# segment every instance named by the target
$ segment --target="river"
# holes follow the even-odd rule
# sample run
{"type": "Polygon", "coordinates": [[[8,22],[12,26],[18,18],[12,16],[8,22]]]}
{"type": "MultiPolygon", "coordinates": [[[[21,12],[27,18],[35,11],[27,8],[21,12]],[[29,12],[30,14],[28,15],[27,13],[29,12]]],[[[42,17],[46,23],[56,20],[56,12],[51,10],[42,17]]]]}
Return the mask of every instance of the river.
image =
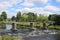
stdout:
{"type": "MultiPolygon", "coordinates": [[[[22,36],[24,40],[60,40],[60,34],[56,34],[56,31],[54,30],[40,30],[30,31],[27,29],[18,29],[18,33],[16,33],[16,35],[21,36],[22,36]]],[[[7,33],[12,31],[10,30],[12,27],[12,25],[6,25],[6,29],[0,29],[0,34],[2,32],[6,32],[7,33]]],[[[9,35],[9,34],[8,33],[8,35],[9,35]]],[[[14,35],[14,34],[13,33],[13,35],[14,35]]]]}

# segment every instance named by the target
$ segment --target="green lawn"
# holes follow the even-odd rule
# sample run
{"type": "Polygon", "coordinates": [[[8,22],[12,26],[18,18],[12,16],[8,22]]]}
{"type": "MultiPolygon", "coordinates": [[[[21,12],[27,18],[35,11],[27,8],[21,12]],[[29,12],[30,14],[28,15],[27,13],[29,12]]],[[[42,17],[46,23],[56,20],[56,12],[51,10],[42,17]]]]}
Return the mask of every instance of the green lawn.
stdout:
{"type": "Polygon", "coordinates": [[[13,36],[0,36],[0,40],[22,40],[20,38],[13,36]]]}
{"type": "Polygon", "coordinates": [[[60,26],[52,26],[52,25],[47,28],[51,29],[55,29],[60,30],[60,26]]]}
{"type": "MultiPolygon", "coordinates": [[[[16,22],[14,23],[18,24],[17,28],[30,28],[30,22],[16,22]]],[[[41,28],[40,29],[43,27],[43,23],[41,22],[34,22],[33,26],[37,28],[41,28]]],[[[60,26],[52,26],[54,25],[48,26],[50,24],[48,23],[45,24],[47,25],[49,29],[56,29],[60,30],[60,26]]],[[[5,24],[10,24],[14,22],[12,22],[5,22],[5,24]]]]}
{"type": "Polygon", "coordinates": [[[57,32],[57,34],[60,34],[60,32],[57,32]]]}

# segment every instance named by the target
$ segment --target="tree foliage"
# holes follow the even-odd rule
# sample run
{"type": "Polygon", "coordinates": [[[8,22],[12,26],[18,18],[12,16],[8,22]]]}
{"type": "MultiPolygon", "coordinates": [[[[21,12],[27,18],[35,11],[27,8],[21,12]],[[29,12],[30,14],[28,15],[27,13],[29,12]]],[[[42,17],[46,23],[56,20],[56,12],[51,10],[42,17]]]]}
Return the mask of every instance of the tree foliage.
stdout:
{"type": "Polygon", "coordinates": [[[57,20],[56,19],[57,14],[56,16],[56,14],[51,14],[53,15],[49,15],[48,20],[53,21],[57,20]]]}
{"type": "Polygon", "coordinates": [[[48,17],[41,14],[40,14],[38,18],[38,20],[44,22],[44,21],[48,21],[48,17]]]}
{"type": "Polygon", "coordinates": [[[5,11],[3,11],[1,15],[1,18],[5,21],[7,19],[7,15],[5,11]]]}
{"type": "Polygon", "coordinates": [[[16,16],[16,21],[21,21],[21,12],[19,11],[16,16]]]}
{"type": "Polygon", "coordinates": [[[3,20],[1,16],[0,17],[0,21],[2,21],[3,20]]]}
{"type": "MultiPolygon", "coordinates": [[[[48,21],[48,20],[47,16],[45,16],[41,14],[39,16],[36,14],[32,12],[25,13],[21,14],[20,10],[19,12],[17,12],[16,18],[15,16],[11,16],[13,17],[9,20],[12,21],[18,21],[16,22],[25,21],[29,21],[27,22],[35,21],[33,22],[40,21],[48,21]]],[[[3,11],[0,17],[0,21],[3,20],[3,21],[7,19],[7,15],[5,11],[3,11]]]]}
{"type": "Polygon", "coordinates": [[[16,21],[16,17],[14,16],[12,16],[11,20],[14,21],[16,21]]]}
{"type": "Polygon", "coordinates": [[[23,14],[22,15],[22,19],[21,17],[22,21],[27,21],[28,17],[29,16],[25,13],[23,14]]]}
{"type": "Polygon", "coordinates": [[[37,15],[31,12],[29,12],[28,14],[27,12],[28,18],[28,20],[31,21],[36,21],[37,17],[37,15]]]}
{"type": "Polygon", "coordinates": [[[57,15],[55,20],[55,24],[58,25],[60,25],[60,15],[57,15]]]}
{"type": "Polygon", "coordinates": [[[54,25],[60,25],[60,15],[54,14],[53,15],[49,15],[48,19],[52,21],[54,21],[54,25]]]}

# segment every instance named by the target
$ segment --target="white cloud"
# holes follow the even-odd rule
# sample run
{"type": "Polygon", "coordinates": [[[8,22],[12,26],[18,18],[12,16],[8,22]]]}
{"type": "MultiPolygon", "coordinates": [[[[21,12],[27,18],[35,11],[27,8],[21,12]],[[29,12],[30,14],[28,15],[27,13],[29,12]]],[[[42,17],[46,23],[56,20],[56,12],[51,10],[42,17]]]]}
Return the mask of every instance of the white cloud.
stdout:
{"type": "Polygon", "coordinates": [[[25,8],[21,9],[17,9],[16,12],[22,11],[20,12],[24,13],[27,13],[32,11],[32,9],[28,8],[25,8]]]}
{"type": "Polygon", "coordinates": [[[25,2],[20,5],[27,6],[34,6],[34,4],[32,3],[25,2]]]}
{"type": "Polygon", "coordinates": [[[23,3],[20,5],[27,6],[34,6],[36,4],[45,4],[49,1],[47,0],[25,0],[24,3],[23,3]]]}
{"type": "Polygon", "coordinates": [[[56,2],[60,3],[60,0],[56,0],[56,2]]]}
{"type": "Polygon", "coordinates": [[[33,12],[37,14],[37,15],[42,14],[48,16],[50,14],[54,14],[52,12],[48,11],[44,11],[44,8],[23,8],[25,9],[20,9],[16,10],[17,12],[20,11],[23,13],[33,12]]]}
{"type": "MultiPolygon", "coordinates": [[[[36,4],[47,4],[47,6],[44,7],[40,7],[40,8],[36,7],[35,8],[23,8],[23,7],[21,7],[22,9],[13,8],[11,9],[9,8],[10,10],[8,10],[8,9],[6,10],[6,8],[13,6],[15,4],[22,2],[22,0],[0,0],[0,10],[2,9],[3,10],[3,9],[7,11],[8,17],[10,15],[10,17],[17,14],[18,11],[21,11],[22,13],[33,12],[38,14],[44,14],[44,15],[54,14],[52,11],[57,12],[57,13],[60,12],[60,8],[57,7],[56,6],[49,5],[47,4],[49,2],[49,0],[24,0],[24,2],[20,4],[24,6],[29,6],[30,7],[30,6],[35,6],[36,4]],[[9,14],[10,12],[11,14],[9,14]],[[15,12],[15,11],[17,11],[15,12]],[[15,9],[16,9],[16,10],[15,9]]],[[[60,2],[60,0],[56,0],[57,2],[60,2]]],[[[1,11],[0,11],[1,12],[1,11]]]]}
{"type": "Polygon", "coordinates": [[[39,14],[37,15],[42,14],[48,16],[49,14],[53,14],[53,13],[49,11],[45,11],[44,8],[34,8],[33,7],[32,12],[39,14]]]}
{"type": "MultiPolygon", "coordinates": [[[[16,10],[12,8],[10,12],[8,12],[7,12],[9,17],[9,14],[10,16],[11,18],[12,16],[17,14],[18,11],[21,11],[23,13],[33,12],[37,14],[37,15],[42,14],[48,16],[50,14],[56,14],[54,12],[55,12],[59,13],[57,12],[60,11],[60,9],[57,7],[50,5],[46,5],[48,6],[37,8],[39,7],[32,8],[28,8],[16,9],[16,10]],[[51,11],[55,11],[53,12],[51,11]],[[8,13],[12,13],[10,14],[8,13]],[[14,13],[14,11],[15,11],[15,12],[14,13]]],[[[7,9],[7,11],[8,11],[8,10],[7,9]]]]}
{"type": "Polygon", "coordinates": [[[8,7],[12,6],[12,5],[17,3],[22,1],[20,0],[7,0],[9,1],[5,0],[4,2],[4,0],[0,0],[0,9],[6,9],[8,7]]]}
{"type": "Polygon", "coordinates": [[[39,3],[40,3],[44,4],[48,2],[48,0],[33,0],[30,2],[39,3]]]}
{"type": "Polygon", "coordinates": [[[59,11],[60,11],[60,8],[56,7],[57,6],[48,5],[47,6],[46,5],[44,9],[48,11],[56,11],[54,12],[59,11]]]}

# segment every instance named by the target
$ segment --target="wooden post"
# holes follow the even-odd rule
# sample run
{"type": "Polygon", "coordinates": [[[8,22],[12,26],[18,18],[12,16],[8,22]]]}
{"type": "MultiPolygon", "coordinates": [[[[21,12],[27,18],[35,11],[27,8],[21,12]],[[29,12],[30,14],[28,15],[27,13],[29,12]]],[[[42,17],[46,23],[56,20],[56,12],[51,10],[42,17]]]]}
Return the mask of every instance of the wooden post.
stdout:
{"type": "Polygon", "coordinates": [[[12,23],[12,31],[17,31],[16,24],[17,23],[12,23]]]}

